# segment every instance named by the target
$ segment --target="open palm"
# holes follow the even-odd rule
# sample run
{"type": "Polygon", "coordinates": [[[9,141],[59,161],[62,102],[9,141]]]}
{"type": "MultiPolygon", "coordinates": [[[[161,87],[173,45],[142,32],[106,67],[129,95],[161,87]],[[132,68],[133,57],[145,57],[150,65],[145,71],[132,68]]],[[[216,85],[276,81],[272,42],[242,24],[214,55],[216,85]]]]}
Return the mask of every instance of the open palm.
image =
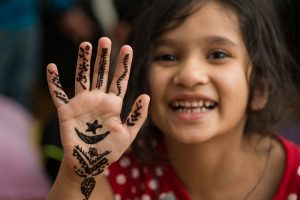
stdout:
{"type": "Polygon", "coordinates": [[[122,108],[123,98],[126,91],[129,75],[132,58],[132,50],[130,46],[126,45],[121,48],[117,67],[110,88],[107,84],[111,46],[111,41],[107,38],[101,38],[99,41],[97,54],[92,81],[90,81],[90,63],[92,48],[91,44],[87,42],[82,43],[79,49],[75,80],[75,97],[69,99],[63,90],[59,80],[58,70],[55,64],[49,64],[47,67],[47,76],[49,89],[58,113],[60,126],[61,138],[64,150],[64,161],[66,166],[69,170],[74,171],[74,175],[82,179],[81,190],[86,199],[88,199],[95,185],[95,181],[94,176],[102,173],[107,166],[117,160],[126,150],[132,142],[143,123],[147,115],[147,111],[149,103],[149,97],[146,95],[142,95],[137,98],[125,123],[121,122],[120,115],[122,108]]]}

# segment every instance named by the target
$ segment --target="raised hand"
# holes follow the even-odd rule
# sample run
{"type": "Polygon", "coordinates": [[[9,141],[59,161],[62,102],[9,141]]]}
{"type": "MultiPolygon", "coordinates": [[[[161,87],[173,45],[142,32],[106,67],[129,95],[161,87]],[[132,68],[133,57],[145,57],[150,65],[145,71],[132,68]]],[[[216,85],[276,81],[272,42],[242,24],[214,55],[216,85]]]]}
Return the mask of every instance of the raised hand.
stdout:
{"type": "Polygon", "coordinates": [[[59,76],[57,68],[55,64],[49,64],[47,67],[47,76],[49,89],[58,113],[60,126],[61,138],[64,150],[64,157],[62,166],[66,168],[65,170],[70,171],[69,178],[81,182],[81,192],[85,199],[89,199],[96,183],[96,176],[102,173],[106,167],[119,159],[133,141],[146,118],[150,98],[146,95],[139,96],[135,101],[125,123],[121,122],[120,115],[122,107],[123,98],[125,94],[127,86],[133,54],[130,46],[126,45],[121,48],[118,61],[117,67],[110,86],[108,84],[108,77],[111,46],[111,41],[107,38],[100,38],[98,46],[98,50],[93,75],[92,82],[90,79],[90,63],[92,48],[91,44],[87,42],[80,43],[75,79],[75,97],[69,99],[63,90],[59,80],[59,76]]]}

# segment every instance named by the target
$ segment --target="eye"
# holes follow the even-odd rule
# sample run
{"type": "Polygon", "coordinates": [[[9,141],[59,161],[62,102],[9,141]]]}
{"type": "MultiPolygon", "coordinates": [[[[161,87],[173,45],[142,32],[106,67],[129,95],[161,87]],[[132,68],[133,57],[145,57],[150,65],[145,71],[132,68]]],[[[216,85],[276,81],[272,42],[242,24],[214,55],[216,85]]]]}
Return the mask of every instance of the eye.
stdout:
{"type": "Polygon", "coordinates": [[[162,55],[158,55],[153,58],[155,59],[153,60],[158,61],[173,62],[178,61],[178,57],[176,55],[170,54],[160,54],[162,55]]]}
{"type": "Polygon", "coordinates": [[[231,57],[229,53],[219,50],[218,51],[214,51],[209,53],[207,57],[209,60],[220,60],[225,59],[231,57]]]}

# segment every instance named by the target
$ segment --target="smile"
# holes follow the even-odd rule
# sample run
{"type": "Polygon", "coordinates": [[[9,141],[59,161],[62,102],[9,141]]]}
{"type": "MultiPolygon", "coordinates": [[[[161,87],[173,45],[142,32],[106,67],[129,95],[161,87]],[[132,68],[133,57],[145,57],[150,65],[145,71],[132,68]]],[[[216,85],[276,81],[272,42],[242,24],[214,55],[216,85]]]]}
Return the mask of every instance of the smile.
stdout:
{"type": "Polygon", "coordinates": [[[191,101],[183,100],[185,101],[178,100],[180,101],[175,101],[170,104],[171,109],[177,112],[195,113],[203,112],[205,111],[214,109],[217,105],[217,103],[212,101],[207,100],[191,101]]]}

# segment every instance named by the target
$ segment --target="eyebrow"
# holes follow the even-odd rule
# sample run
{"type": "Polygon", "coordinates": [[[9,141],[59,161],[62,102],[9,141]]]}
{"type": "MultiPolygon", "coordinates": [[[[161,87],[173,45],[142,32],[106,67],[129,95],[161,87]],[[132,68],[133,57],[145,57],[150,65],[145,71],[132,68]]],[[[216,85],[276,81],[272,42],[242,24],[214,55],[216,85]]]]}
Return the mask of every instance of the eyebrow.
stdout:
{"type": "MultiPolygon", "coordinates": [[[[227,45],[237,47],[238,45],[233,41],[225,37],[216,35],[212,35],[214,36],[209,36],[202,38],[199,39],[200,43],[208,44],[223,45],[227,45]]],[[[159,39],[155,44],[155,46],[175,46],[178,42],[178,41],[171,39],[165,38],[161,38],[163,39],[159,39]]]]}
{"type": "Polygon", "coordinates": [[[209,43],[222,45],[237,46],[239,46],[236,43],[231,40],[227,38],[222,36],[217,36],[216,35],[212,36],[206,37],[203,39],[209,43]]]}

